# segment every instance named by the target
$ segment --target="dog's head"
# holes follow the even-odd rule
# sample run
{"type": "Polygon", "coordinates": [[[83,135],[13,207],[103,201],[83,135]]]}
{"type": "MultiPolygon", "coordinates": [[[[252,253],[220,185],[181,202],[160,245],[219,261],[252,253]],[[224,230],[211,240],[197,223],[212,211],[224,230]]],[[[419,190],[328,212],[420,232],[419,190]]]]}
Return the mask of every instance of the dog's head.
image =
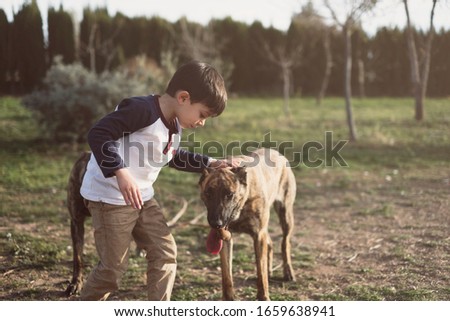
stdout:
{"type": "Polygon", "coordinates": [[[237,220],[248,196],[247,185],[247,172],[245,167],[237,167],[239,168],[206,169],[201,176],[199,183],[201,193],[201,197],[207,209],[207,216],[209,225],[213,228],[226,228],[233,221],[237,220]]]}

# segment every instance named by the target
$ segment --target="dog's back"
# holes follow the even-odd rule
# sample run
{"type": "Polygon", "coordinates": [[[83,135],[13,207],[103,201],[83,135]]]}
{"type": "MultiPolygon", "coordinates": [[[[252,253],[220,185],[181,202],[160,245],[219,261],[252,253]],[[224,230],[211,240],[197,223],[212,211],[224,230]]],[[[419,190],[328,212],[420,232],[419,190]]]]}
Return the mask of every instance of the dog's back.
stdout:
{"type": "Polygon", "coordinates": [[[256,193],[264,195],[264,199],[271,204],[275,201],[281,201],[285,199],[287,193],[292,193],[295,199],[296,187],[295,178],[288,161],[285,157],[276,150],[263,148],[255,151],[249,156],[245,157],[241,164],[247,168],[249,187],[249,191],[251,195],[256,193]]]}

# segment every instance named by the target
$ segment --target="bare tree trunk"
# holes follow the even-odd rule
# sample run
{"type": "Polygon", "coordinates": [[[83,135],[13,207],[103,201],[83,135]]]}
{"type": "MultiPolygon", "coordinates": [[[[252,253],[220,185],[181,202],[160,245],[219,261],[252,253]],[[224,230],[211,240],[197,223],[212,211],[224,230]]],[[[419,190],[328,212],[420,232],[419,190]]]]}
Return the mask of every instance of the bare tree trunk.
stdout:
{"type": "Polygon", "coordinates": [[[424,59],[422,73],[420,75],[419,62],[413,31],[411,24],[408,4],[408,0],[403,0],[407,19],[407,30],[406,28],[408,50],[411,70],[411,80],[413,88],[413,93],[415,100],[415,119],[419,121],[423,120],[424,116],[424,100],[426,96],[426,92],[428,81],[431,56],[431,47],[434,34],[434,25],[433,27],[434,12],[437,0],[433,0],[433,5],[430,18],[430,29],[427,37],[425,50],[424,51],[424,59]]]}
{"type": "Polygon", "coordinates": [[[424,116],[424,99],[422,86],[419,84],[415,89],[414,87],[415,103],[415,119],[419,121],[423,120],[424,116]]]}
{"type": "Polygon", "coordinates": [[[358,78],[359,92],[359,96],[360,98],[364,98],[365,96],[365,68],[363,59],[360,57],[358,57],[358,78]]]}
{"type": "Polygon", "coordinates": [[[357,141],[356,128],[353,116],[351,97],[351,82],[352,60],[351,39],[352,29],[361,18],[361,15],[373,9],[377,1],[367,0],[351,1],[351,9],[348,13],[344,23],[340,23],[336,13],[331,6],[329,0],[324,0],[324,4],[329,10],[335,22],[342,27],[345,41],[345,80],[344,78],[347,120],[349,129],[349,141],[357,141]]]}
{"type": "Polygon", "coordinates": [[[72,13],[70,13],[73,26],[74,30],[75,50],[75,61],[79,63],[81,55],[80,50],[80,28],[74,13],[73,11],[72,13]]]}
{"type": "Polygon", "coordinates": [[[282,64],[283,85],[284,106],[283,109],[284,109],[284,113],[288,119],[291,115],[290,111],[289,102],[291,83],[291,78],[290,73],[291,75],[290,66],[287,64],[282,64]]]}
{"type": "MultiPolygon", "coordinates": [[[[422,120],[424,117],[424,110],[423,105],[424,107],[423,101],[426,96],[429,74],[431,58],[431,51],[432,43],[434,36],[434,28],[433,24],[434,16],[434,12],[437,0],[433,0],[433,5],[430,17],[430,29],[427,38],[426,42],[424,62],[423,65],[421,82],[422,84],[421,88],[422,108],[420,115],[422,120]]],[[[416,118],[417,120],[417,113],[416,118]]]]}
{"type": "Polygon", "coordinates": [[[325,58],[326,60],[324,76],[322,82],[320,90],[317,97],[316,103],[320,106],[323,98],[324,98],[328,85],[333,63],[332,60],[332,53],[330,47],[330,32],[329,30],[325,30],[324,37],[324,43],[323,43],[325,54],[325,58]]]}
{"type": "Polygon", "coordinates": [[[407,19],[407,27],[406,31],[407,39],[407,45],[411,71],[411,79],[413,94],[415,98],[415,116],[416,120],[423,120],[423,100],[421,96],[422,91],[420,87],[421,86],[420,81],[419,69],[419,65],[414,36],[410,21],[409,9],[407,0],[403,0],[407,19]]]}
{"type": "Polygon", "coordinates": [[[90,69],[92,72],[96,72],[96,59],[95,54],[96,56],[95,41],[95,35],[98,27],[96,23],[91,27],[89,38],[89,41],[87,50],[89,54],[90,58],[90,69]]]}
{"type": "Polygon", "coordinates": [[[272,48],[268,43],[261,39],[261,45],[263,57],[273,64],[279,68],[283,82],[283,93],[284,101],[283,110],[288,119],[291,115],[290,111],[289,102],[290,90],[292,86],[292,70],[295,66],[299,65],[299,59],[301,51],[301,46],[299,45],[292,49],[288,53],[285,46],[281,47],[272,48]]]}
{"type": "Polygon", "coordinates": [[[347,121],[349,129],[349,141],[356,141],[357,139],[355,124],[353,116],[351,96],[351,79],[352,63],[351,32],[350,27],[346,24],[343,29],[345,40],[345,81],[344,79],[345,87],[345,97],[346,105],[347,121]]]}
{"type": "Polygon", "coordinates": [[[104,70],[106,71],[110,70],[111,66],[112,63],[118,51],[116,46],[115,48],[111,48],[108,53],[108,50],[105,50],[106,60],[104,70]]]}

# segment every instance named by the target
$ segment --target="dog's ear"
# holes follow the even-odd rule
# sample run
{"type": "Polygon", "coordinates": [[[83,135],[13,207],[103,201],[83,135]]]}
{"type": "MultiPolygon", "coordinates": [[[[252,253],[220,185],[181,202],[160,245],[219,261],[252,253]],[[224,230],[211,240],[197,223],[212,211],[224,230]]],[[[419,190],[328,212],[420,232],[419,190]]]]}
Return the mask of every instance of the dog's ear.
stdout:
{"type": "Polygon", "coordinates": [[[203,170],[203,171],[198,184],[201,185],[204,180],[214,169],[207,167],[203,170]]]}
{"type": "Polygon", "coordinates": [[[230,169],[232,170],[232,171],[235,175],[238,180],[241,184],[247,185],[247,172],[245,167],[238,167],[230,169]]]}

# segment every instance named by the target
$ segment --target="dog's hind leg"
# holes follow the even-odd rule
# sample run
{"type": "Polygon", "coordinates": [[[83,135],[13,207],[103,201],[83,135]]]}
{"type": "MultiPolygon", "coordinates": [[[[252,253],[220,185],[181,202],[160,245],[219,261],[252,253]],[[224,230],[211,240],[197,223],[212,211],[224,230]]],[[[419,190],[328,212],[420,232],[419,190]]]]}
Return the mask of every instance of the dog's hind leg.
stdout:
{"type": "Polygon", "coordinates": [[[90,158],[90,153],[83,152],[72,168],[69,179],[67,191],[67,205],[70,216],[71,228],[71,234],[73,250],[73,274],[72,279],[65,292],[67,296],[73,295],[80,291],[83,283],[82,274],[83,263],[82,259],[84,244],[84,224],[86,217],[90,216],[89,212],[80,193],[80,189],[87,165],[90,158]]]}
{"type": "Polygon", "coordinates": [[[73,190],[69,188],[68,207],[71,219],[71,229],[70,227],[73,250],[73,274],[72,279],[65,292],[68,297],[77,293],[81,290],[83,283],[83,260],[84,238],[85,230],[84,225],[86,217],[90,215],[82,197],[78,192],[78,190],[73,190]]]}
{"type": "Polygon", "coordinates": [[[275,201],[274,206],[275,210],[278,214],[283,235],[282,245],[282,249],[283,267],[284,280],[289,281],[295,281],[295,275],[292,267],[291,256],[291,248],[290,239],[292,232],[294,223],[293,206],[292,202],[284,203],[280,201],[275,201]]]}
{"type": "Polygon", "coordinates": [[[268,235],[267,240],[267,245],[268,263],[268,273],[269,279],[272,275],[273,269],[273,243],[271,238],[270,235],[268,235]]]}
{"type": "Polygon", "coordinates": [[[65,292],[68,297],[77,293],[81,290],[83,283],[83,275],[82,271],[83,267],[83,262],[82,258],[84,245],[84,226],[85,216],[83,216],[71,221],[71,231],[73,251],[73,272],[72,279],[65,292]]]}

